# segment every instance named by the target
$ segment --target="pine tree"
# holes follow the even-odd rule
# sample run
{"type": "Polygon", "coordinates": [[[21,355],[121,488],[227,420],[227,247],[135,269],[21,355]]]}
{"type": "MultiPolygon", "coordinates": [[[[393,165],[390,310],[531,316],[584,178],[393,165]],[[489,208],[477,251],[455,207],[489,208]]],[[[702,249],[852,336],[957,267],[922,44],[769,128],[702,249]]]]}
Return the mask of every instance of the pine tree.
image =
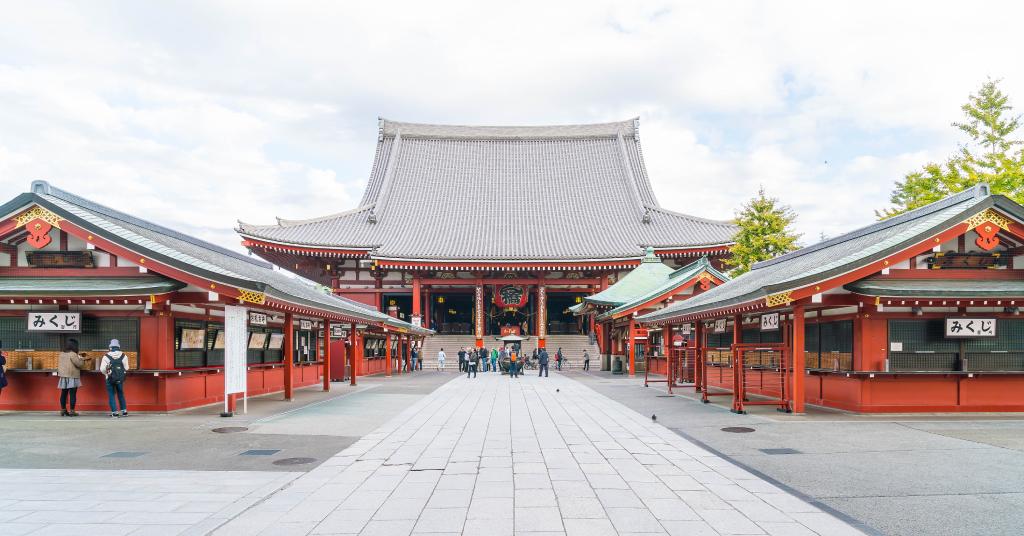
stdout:
{"type": "Polygon", "coordinates": [[[791,227],[797,216],[789,206],[781,204],[778,199],[766,196],[763,187],[758,190],[758,195],[745,204],[736,216],[735,223],[740,227],[734,238],[735,245],[731,249],[731,257],[725,262],[733,268],[731,275],[737,276],[750,270],[753,264],[759,261],[767,260],[796,249],[799,236],[791,227]]]}
{"type": "Polygon", "coordinates": [[[1024,152],[1021,141],[1011,137],[1020,126],[1020,116],[1014,114],[1008,98],[998,87],[999,81],[988,80],[962,107],[967,120],[951,124],[970,137],[970,143],[961,147],[958,153],[942,164],[927,163],[922,170],[908,173],[902,181],[898,181],[890,199],[895,207],[876,212],[880,219],[891,217],[938,200],[982,182],[989,183],[993,193],[1005,195],[1019,202],[1024,201],[1024,152]],[[982,149],[979,155],[975,152],[975,147],[982,149]]]}

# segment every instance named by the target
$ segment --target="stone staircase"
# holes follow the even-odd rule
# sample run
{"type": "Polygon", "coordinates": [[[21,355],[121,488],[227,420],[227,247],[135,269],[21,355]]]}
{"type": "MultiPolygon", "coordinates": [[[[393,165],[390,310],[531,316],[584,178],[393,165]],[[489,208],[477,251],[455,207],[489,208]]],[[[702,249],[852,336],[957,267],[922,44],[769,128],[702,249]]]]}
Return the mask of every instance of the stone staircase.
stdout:
{"type": "MultiPolygon", "coordinates": [[[[588,335],[549,335],[546,340],[546,346],[551,360],[550,368],[555,369],[554,356],[560,346],[567,361],[563,365],[563,369],[578,369],[582,367],[584,348],[589,352],[591,360],[591,369],[600,370],[600,353],[597,345],[590,343],[588,335]]],[[[439,349],[444,348],[447,357],[446,362],[446,370],[457,370],[458,358],[458,350],[462,347],[475,347],[475,338],[470,335],[436,335],[425,339],[422,353],[424,370],[436,368],[437,356],[439,349]]],[[[537,339],[532,337],[522,343],[522,348],[525,354],[529,355],[537,346],[537,339]]],[[[492,336],[484,339],[485,345],[490,349],[500,344],[492,336]]]]}

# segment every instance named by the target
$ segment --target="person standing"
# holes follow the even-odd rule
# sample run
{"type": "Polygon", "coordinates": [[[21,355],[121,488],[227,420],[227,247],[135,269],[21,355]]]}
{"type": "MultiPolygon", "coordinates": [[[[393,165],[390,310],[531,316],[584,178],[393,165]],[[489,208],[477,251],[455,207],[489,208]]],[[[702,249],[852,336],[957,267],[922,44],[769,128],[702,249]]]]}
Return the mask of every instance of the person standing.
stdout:
{"type": "Polygon", "coordinates": [[[104,355],[100,365],[100,371],[106,376],[106,387],[108,395],[108,401],[111,411],[111,417],[124,417],[128,415],[124,392],[124,384],[129,366],[127,355],[120,351],[120,342],[116,339],[111,339],[109,346],[110,351],[104,355]],[[115,402],[115,394],[121,409],[119,416],[115,402]]]}
{"type": "Polygon", "coordinates": [[[589,371],[590,356],[587,350],[584,350],[583,355],[583,370],[585,371],[589,371]]]}
{"type": "Polygon", "coordinates": [[[60,389],[60,396],[61,416],[68,416],[75,417],[79,415],[75,410],[77,398],[77,391],[81,384],[81,370],[86,367],[86,359],[79,356],[79,345],[76,339],[70,338],[65,342],[64,351],[58,355],[58,389],[60,389]]]}
{"type": "Polygon", "coordinates": [[[417,368],[418,357],[418,353],[417,349],[414,345],[410,350],[410,361],[411,365],[410,367],[410,371],[415,371],[417,368]]]}
{"type": "Polygon", "coordinates": [[[443,348],[441,348],[438,353],[437,360],[437,371],[443,371],[445,367],[445,362],[446,356],[443,348]]]}
{"type": "Polygon", "coordinates": [[[516,351],[513,349],[509,354],[509,375],[510,379],[514,377],[518,377],[518,366],[517,359],[518,357],[516,351]]]}
{"type": "Polygon", "coordinates": [[[477,350],[473,350],[467,357],[467,379],[469,378],[471,373],[473,378],[477,378],[477,369],[479,362],[479,353],[477,350]]]}
{"type": "Polygon", "coordinates": [[[466,351],[465,347],[459,349],[458,355],[458,359],[459,373],[464,372],[465,365],[466,359],[466,351]]]}
{"type": "Polygon", "coordinates": [[[490,358],[491,362],[491,366],[492,372],[498,372],[498,365],[497,367],[499,353],[497,348],[491,350],[490,358]]]}
{"type": "Polygon", "coordinates": [[[562,367],[562,363],[565,358],[562,352],[562,349],[559,347],[556,353],[556,364],[557,370],[561,371],[562,367]]]}
{"type": "Polygon", "coordinates": [[[480,361],[480,366],[485,374],[488,370],[488,361],[489,353],[485,347],[480,347],[478,356],[480,361]]]}
{"type": "Polygon", "coordinates": [[[547,353],[544,349],[540,349],[537,354],[538,366],[538,377],[548,377],[549,371],[549,362],[547,353]]]}
{"type": "MultiPolygon", "coordinates": [[[[2,394],[3,389],[9,384],[6,377],[7,363],[7,358],[6,354],[0,349],[0,394],[2,394]]],[[[2,341],[0,341],[0,347],[2,347],[2,341]]]]}

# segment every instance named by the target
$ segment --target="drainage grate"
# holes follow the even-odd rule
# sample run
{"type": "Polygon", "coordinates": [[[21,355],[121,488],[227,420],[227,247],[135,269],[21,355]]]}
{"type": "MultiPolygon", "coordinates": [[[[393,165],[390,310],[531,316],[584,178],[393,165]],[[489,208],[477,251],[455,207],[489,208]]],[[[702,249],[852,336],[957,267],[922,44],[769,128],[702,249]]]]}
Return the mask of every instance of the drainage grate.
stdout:
{"type": "Polygon", "coordinates": [[[673,397],[676,395],[671,395],[665,394],[667,395],[656,395],[656,397],[661,398],[666,398],[673,397]]]}
{"type": "Polygon", "coordinates": [[[212,429],[212,432],[217,433],[236,433],[248,431],[248,427],[221,427],[212,429]]]}
{"type": "Polygon", "coordinates": [[[119,451],[117,452],[112,452],[101,457],[106,458],[135,458],[140,457],[146,454],[146,452],[126,451],[119,451]]]}
{"type": "Polygon", "coordinates": [[[769,455],[799,454],[802,452],[795,449],[789,448],[768,448],[764,449],[758,449],[762,452],[769,455]]]}
{"type": "Polygon", "coordinates": [[[721,429],[721,431],[731,433],[750,433],[755,431],[755,429],[747,427],[726,427],[721,429]]]}
{"type": "Polygon", "coordinates": [[[242,452],[240,455],[247,456],[270,456],[279,452],[280,452],[280,449],[253,449],[242,452]]]}
{"type": "Polygon", "coordinates": [[[291,458],[286,458],[277,460],[272,462],[275,465],[283,466],[298,465],[309,464],[314,462],[317,460],[315,458],[303,457],[295,457],[291,458]]]}

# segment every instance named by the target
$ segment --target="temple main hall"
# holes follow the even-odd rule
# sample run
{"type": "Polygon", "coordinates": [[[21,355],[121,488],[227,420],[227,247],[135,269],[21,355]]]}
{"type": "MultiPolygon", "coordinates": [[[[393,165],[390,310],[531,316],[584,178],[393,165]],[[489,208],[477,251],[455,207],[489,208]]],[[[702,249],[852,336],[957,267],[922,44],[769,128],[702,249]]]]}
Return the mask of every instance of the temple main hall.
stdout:
{"type": "MultiPolygon", "coordinates": [[[[237,230],[249,252],[331,288],[335,293],[436,332],[478,346],[491,346],[494,337],[518,337],[544,348],[552,338],[590,336],[591,343],[603,341],[591,316],[574,315],[571,308],[612,285],[652,254],[671,269],[679,269],[702,259],[719,269],[736,232],[733,223],[684,214],[663,208],[656,196],[643,159],[638,119],[610,123],[548,126],[465,126],[422,124],[380,120],[376,152],[360,206],[336,214],[299,219],[280,219],[269,225],[240,223],[237,230]]],[[[673,200],[672,206],[687,206],[684,200],[673,200]]]]}

